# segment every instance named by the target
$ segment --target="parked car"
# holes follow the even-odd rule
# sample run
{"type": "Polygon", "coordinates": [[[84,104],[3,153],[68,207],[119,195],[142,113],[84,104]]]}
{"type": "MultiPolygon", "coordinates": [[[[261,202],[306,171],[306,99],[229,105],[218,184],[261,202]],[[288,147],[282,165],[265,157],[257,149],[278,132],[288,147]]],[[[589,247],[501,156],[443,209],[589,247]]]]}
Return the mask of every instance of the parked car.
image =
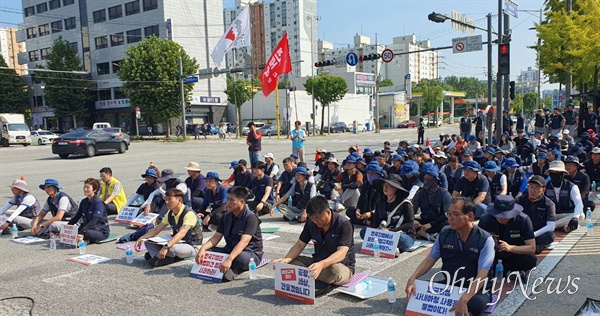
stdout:
{"type": "Polygon", "coordinates": [[[67,132],[67,133],[74,132],[79,132],[88,131],[91,129],[88,127],[77,127],[75,128],[70,128],[67,132]]]}
{"type": "Polygon", "coordinates": [[[443,122],[442,118],[438,116],[437,123],[434,117],[428,117],[430,118],[425,117],[424,120],[425,126],[432,127],[432,126],[436,126],[441,127],[443,122]]]}
{"type": "MultiPolygon", "coordinates": [[[[357,131],[360,132],[366,132],[366,128],[364,124],[360,123],[358,123],[357,126],[357,131]]],[[[346,131],[349,132],[353,132],[354,130],[353,124],[351,124],[347,126],[346,131]]]]}
{"type": "Polygon", "coordinates": [[[49,131],[45,130],[38,130],[34,131],[31,131],[31,139],[32,143],[38,143],[36,144],[41,145],[52,144],[53,140],[59,137],[59,135],[57,135],[49,131]]]}
{"type": "Polygon", "coordinates": [[[111,134],[104,131],[92,130],[94,131],[73,132],[65,134],[55,139],[52,144],[52,154],[58,154],[60,158],[66,158],[70,155],[84,155],[87,157],[92,157],[99,153],[114,151],[121,153],[125,153],[128,148],[127,142],[123,138],[119,138],[111,134]]]}
{"type": "MultiPolygon", "coordinates": [[[[277,135],[277,125],[271,124],[267,124],[258,129],[260,132],[261,130],[262,135],[265,136],[277,135]]],[[[280,134],[283,134],[283,130],[281,128],[280,130],[280,134]]]]}
{"type": "Polygon", "coordinates": [[[123,132],[121,128],[113,127],[109,128],[105,128],[102,130],[118,138],[122,138],[122,139],[126,140],[128,147],[130,144],[130,135],[127,133],[123,132]]]}
{"type": "Polygon", "coordinates": [[[415,128],[417,124],[416,123],[415,121],[409,120],[404,120],[400,122],[397,127],[400,128],[415,128]]]}
{"type": "MultiPolygon", "coordinates": [[[[246,124],[243,124],[242,133],[242,135],[247,136],[249,132],[249,128],[247,126],[248,123],[244,123],[246,124]]],[[[259,129],[267,124],[263,123],[265,122],[254,121],[254,123],[257,129],[259,129]]]]}
{"type": "Polygon", "coordinates": [[[348,127],[345,122],[333,122],[335,123],[331,123],[330,127],[324,127],[325,130],[329,129],[330,133],[346,132],[346,130],[348,127]]]}
{"type": "MultiPolygon", "coordinates": [[[[308,130],[307,132],[309,136],[312,135],[312,123],[309,123],[308,126],[308,130]]],[[[318,136],[320,133],[320,128],[317,124],[315,127],[315,132],[318,136]]],[[[306,124],[305,124],[301,127],[306,128],[306,124]]]]}

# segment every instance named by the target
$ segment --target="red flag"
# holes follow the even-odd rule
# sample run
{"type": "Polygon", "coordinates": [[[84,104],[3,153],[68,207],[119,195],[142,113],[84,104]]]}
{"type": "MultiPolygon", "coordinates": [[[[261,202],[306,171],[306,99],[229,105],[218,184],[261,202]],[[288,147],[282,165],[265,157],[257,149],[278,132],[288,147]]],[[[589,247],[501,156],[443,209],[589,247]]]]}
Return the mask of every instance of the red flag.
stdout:
{"type": "Polygon", "coordinates": [[[291,62],[289,50],[288,35],[286,33],[274,50],[267,62],[261,76],[262,88],[263,93],[266,97],[277,88],[279,75],[291,72],[291,62]]]}

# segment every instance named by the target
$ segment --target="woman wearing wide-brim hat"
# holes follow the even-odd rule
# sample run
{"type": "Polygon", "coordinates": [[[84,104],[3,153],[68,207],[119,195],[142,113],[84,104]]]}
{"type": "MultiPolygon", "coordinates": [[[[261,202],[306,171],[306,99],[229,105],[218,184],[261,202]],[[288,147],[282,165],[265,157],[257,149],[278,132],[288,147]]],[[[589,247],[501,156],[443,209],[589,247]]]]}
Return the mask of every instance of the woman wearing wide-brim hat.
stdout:
{"type": "MultiPolygon", "coordinates": [[[[320,181],[317,185],[317,189],[319,193],[320,193],[328,199],[332,199],[332,193],[334,190],[335,184],[335,180],[340,172],[339,167],[339,163],[336,158],[331,157],[326,160],[326,170],[323,174],[320,181]]],[[[337,197],[337,192],[333,193],[334,197],[337,197]]]]}
{"type": "MultiPolygon", "coordinates": [[[[382,179],[377,179],[373,182],[373,186],[381,193],[381,198],[376,204],[375,212],[372,214],[371,227],[394,232],[402,232],[398,244],[398,248],[400,252],[406,251],[412,247],[416,238],[416,233],[414,227],[414,212],[412,203],[407,199],[409,192],[402,187],[402,181],[401,177],[395,174],[391,174],[382,179]]],[[[367,229],[363,229],[360,234],[363,239],[367,229]]]]}
{"type": "Polygon", "coordinates": [[[4,223],[0,223],[0,235],[5,230],[7,230],[3,233],[9,233],[10,228],[14,223],[21,230],[25,228],[31,228],[33,219],[38,215],[41,209],[39,202],[33,195],[29,193],[30,191],[25,181],[17,178],[10,186],[13,197],[9,200],[7,204],[0,208],[0,215],[4,213],[12,207],[16,205],[16,208],[11,215],[4,223]]]}

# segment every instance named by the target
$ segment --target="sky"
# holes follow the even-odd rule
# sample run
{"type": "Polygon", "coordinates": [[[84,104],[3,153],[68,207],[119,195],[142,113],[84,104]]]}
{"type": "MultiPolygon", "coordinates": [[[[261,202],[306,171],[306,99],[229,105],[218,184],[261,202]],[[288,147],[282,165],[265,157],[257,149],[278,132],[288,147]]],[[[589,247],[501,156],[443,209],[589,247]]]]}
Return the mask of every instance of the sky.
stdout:
{"type": "MultiPolygon", "coordinates": [[[[394,37],[415,34],[418,40],[430,40],[432,47],[451,46],[453,38],[471,35],[451,28],[450,20],[444,23],[435,23],[428,20],[427,15],[434,11],[449,16],[453,10],[472,18],[476,25],[485,29],[487,27],[486,16],[490,12],[497,16],[498,0],[341,0],[317,0],[320,19],[318,27],[318,35],[319,39],[334,43],[335,46],[342,47],[353,44],[353,35],[360,34],[370,37],[373,44],[377,33],[378,43],[391,44],[394,37]]],[[[536,67],[536,54],[534,50],[526,47],[537,44],[536,30],[530,30],[539,19],[539,12],[526,12],[520,11],[517,18],[510,17],[510,25],[512,29],[511,54],[511,80],[516,80],[522,70],[536,67]]],[[[454,54],[449,50],[440,50],[440,74],[442,78],[449,76],[470,76],[485,79],[487,71],[487,55],[485,46],[482,51],[454,54]]],[[[22,14],[11,13],[15,9],[22,10],[21,0],[1,0],[0,5],[0,26],[17,27],[23,20],[22,14]]],[[[518,0],[518,10],[539,10],[543,8],[543,0],[518,0]]],[[[559,88],[554,84],[549,84],[543,77],[542,90],[559,88]]],[[[223,0],[224,7],[232,7],[235,0],[223,0]]],[[[496,46],[493,55],[494,73],[497,65],[496,46]]],[[[475,35],[481,34],[485,42],[487,35],[482,31],[476,30],[475,35]]],[[[497,20],[494,15],[492,25],[495,32],[497,28],[497,20]]]]}

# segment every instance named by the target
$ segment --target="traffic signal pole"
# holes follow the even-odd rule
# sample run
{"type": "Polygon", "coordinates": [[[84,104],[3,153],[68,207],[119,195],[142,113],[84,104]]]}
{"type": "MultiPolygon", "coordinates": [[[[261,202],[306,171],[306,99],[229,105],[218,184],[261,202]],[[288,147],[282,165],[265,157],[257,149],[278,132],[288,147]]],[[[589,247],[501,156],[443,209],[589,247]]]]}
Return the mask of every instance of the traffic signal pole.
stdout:
{"type": "MultiPolygon", "coordinates": [[[[496,119],[496,136],[498,142],[502,131],[502,106],[503,108],[502,97],[503,76],[500,70],[501,59],[500,48],[498,54],[498,71],[496,81],[496,119]]],[[[503,42],[503,18],[503,0],[498,0],[498,42],[499,48],[503,42]]]]}
{"type": "MultiPolygon", "coordinates": [[[[488,69],[487,78],[487,96],[488,105],[493,105],[492,92],[492,82],[493,78],[492,71],[492,15],[490,12],[487,16],[487,65],[488,69]]],[[[486,142],[485,131],[487,123],[487,117],[492,114],[486,112],[486,118],[483,124],[483,136],[482,138],[483,142],[482,146],[485,147],[486,142]]],[[[488,140],[491,145],[492,133],[492,129],[491,124],[487,126],[488,132],[488,140]]],[[[491,123],[491,116],[490,121],[491,123]]]]}
{"type": "MultiPolygon", "coordinates": [[[[509,74],[505,74],[503,80],[504,78],[503,85],[503,96],[504,100],[503,109],[509,112],[510,112],[510,99],[509,92],[510,80],[510,76],[509,74]]],[[[504,33],[506,37],[510,34],[509,19],[509,15],[505,13],[503,17],[504,19],[504,33]]],[[[510,41],[510,37],[505,38],[507,42],[510,41]]],[[[509,57],[510,59],[510,54],[509,57]]]]}

